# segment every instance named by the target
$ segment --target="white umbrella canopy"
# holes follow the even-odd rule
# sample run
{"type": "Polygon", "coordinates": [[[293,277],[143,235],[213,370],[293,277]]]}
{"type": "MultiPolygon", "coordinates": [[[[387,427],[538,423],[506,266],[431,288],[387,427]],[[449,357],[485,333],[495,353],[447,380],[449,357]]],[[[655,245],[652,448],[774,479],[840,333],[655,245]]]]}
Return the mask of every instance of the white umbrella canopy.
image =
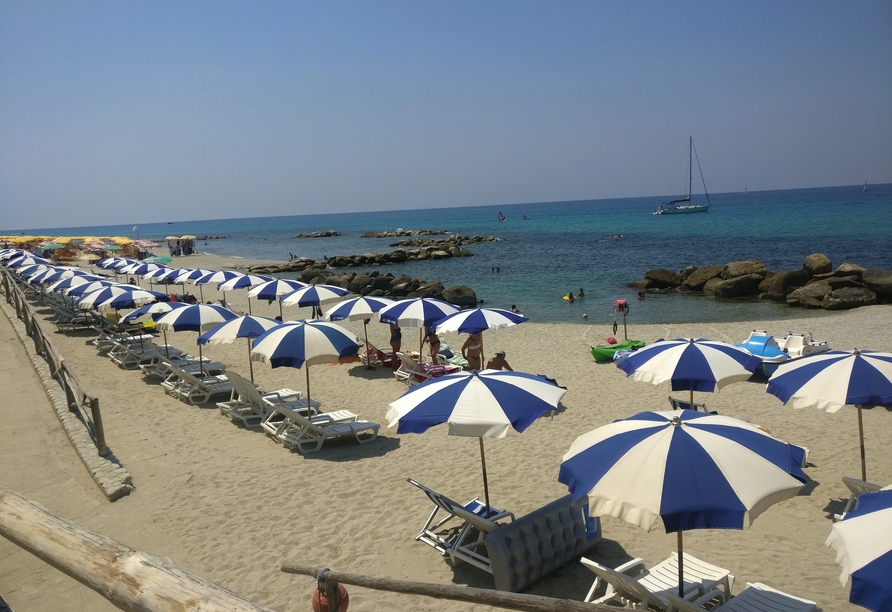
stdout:
{"type": "Polygon", "coordinates": [[[412,298],[398,301],[378,312],[379,322],[398,325],[402,327],[420,327],[419,348],[419,354],[423,347],[423,331],[425,327],[432,327],[440,320],[447,316],[458,312],[459,308],[448,302],[429,298],[412,298]]]}
{"type": "Polygon", "coordinates": [[[257,285],[248,291],[248,298],[254,297],[271,301],[279,301],[280,318],[284,319],[282,308],[282,304],[279,300],[281,296],[308,286],[307,284],[300,281],[294,280],[274,278],[273,280],[257,285]]]}
{"type": "Polygon", "coordinates": [[[283,306],[314,307],[314,319],[315,317],[317,308],[321,314],[321,305],[342,300],[350,291],[340,287],[318,284],[302,288],[281,296],[280,301],[283,306]]]}
{"type": "MultiPolygon", "coordinates": [[[[156,329],[164,331],[193,331],[201,333],[207,331],[220,324],[239,317],[237,314],[221,306],[212,304],[192,304],[171,311],[156,320],[156,329]]],[[[198,342],[199,352],[199,360],[203,362],[202,344],[198,342]]]]}
{"type": "Polygon", "coordinates": [[[232,344],[236,339],[243,338],[247,339],[248,360],[251,382],[254,382],[253,366],[251,358],[251,339],[258,337],[270,329],[279,325],[279,321],[266,317],[248,315],[229,320],[214,327],[199,336],[198,345],[209,344],[232,344]]]}
{"type": "MultiPolygon", "coordinates": [[[[360,296],[342,301],[325,313],[325,319],[330,321],[347,320],[363,320],[365,342],[366,350],[370,350],[368,341],[367,322],[379,311],[395,303],[393,299],[381,297],[360,296]]],[[[366,369],[375,369],[371,364],[371,359],[368,359],[366,369]]]]}

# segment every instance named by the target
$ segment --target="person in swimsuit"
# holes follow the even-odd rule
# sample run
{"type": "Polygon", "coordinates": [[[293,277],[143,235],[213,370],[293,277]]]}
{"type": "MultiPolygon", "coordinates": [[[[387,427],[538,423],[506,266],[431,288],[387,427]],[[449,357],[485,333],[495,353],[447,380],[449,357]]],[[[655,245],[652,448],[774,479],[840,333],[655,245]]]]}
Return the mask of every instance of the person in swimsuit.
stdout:
{"type": "Polygon", "coordinates": [[[473,370],[479,370],[482,366],[482,336],[478,333],[471,333],[462,346],[462,355],[468,362],[468,367],[473,370]]]}
{"type": "Polygon", "coordinates": [[[439,364],[438,354],[441,343],[437,334],[430,326],[424,326],[425,342],[429,343],[431,358],[433,364],[439,364]]]}
{"type": "Polygon", "coordinates": [[[391,332],[390,343],[392,348],[391,365],[393,370],[399,369],[398,368],[400,361],[396,354],[400,351],[401,345],[401,327],[397,324],[390,324],[390,334],[391,332]]]}
{"type": "Polygon", "coordinates": [[[506,354],[505,351],[497,351],[494,356],[488,361],[487,365],[487,369],[514,371],[508,363],[505,358],[506,354]]]}

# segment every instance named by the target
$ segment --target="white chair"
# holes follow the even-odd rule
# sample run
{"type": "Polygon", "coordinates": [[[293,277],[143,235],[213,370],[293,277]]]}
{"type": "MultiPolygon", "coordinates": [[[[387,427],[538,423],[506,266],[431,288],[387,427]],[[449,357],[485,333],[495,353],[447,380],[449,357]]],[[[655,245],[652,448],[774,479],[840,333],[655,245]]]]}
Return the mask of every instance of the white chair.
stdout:
{"type": "Polygon", "coordinates": [[[420,363],[407,354],[402,352],[397,352],[396,356],[400,359],[401,363],[397,370],[394,370],[394,375],[397,380],[404,382],[411,387],[425,381],[431,377],[423,371],[420,363]]]}
{"type": "MultiPolygon", "coordinates": [[[[335,420],[336,413],[322,413],[309,419],[302,414],[292,410],[288,416],[290,423],[275,436],[287,448],[295,448],[303,454],[319,451],[327,440],[346,437],[351,437],[361,444],[374,441],[377,437],[380,424],[362,420],[356,420],[344,422],[335,420]]],[[[283,407],[276,407],[277,412],[282,411],[283,407]]]]}
{"type": "Polygon", "coordinates": [[[276,405],[297,402],[303,398],[301,392],[285,388],[272,392],[262,392],[250,381],[233,372],[229,372],[226,377],[233,387],[229,401],[217,402],[217,406],[223,416],[228,416],[231,420],[243,423],[245,427],[260,426],[276,405]]]}
{"type": "MultiPolygon", "coordinates": [[[[667,599],[667,594],[678,594],[678,555],[674,551],[669,558],[647,570],[643,559],[636,558],[614,569],[603,566],[585,557],[581,557],[582,564],[597,575],[584,601],[592,603],[605,604],[611,602],[618,602],[628,607],[639,609],[651,608],[663,612],[668,612],[673,604],[667,599]],[[606,585],[605,594],[594,600],[596,593],[602,584],[606,585]],[[625,573],[637,567],[643,573],[634,577],[625,573]]],[[[734,578],[727,569],[719,568],[684,552],[684,598],[690,600],[700,597],[705,593],[720,587],[726,601],[730,594],[734,578]]]]}
{"type": "Polygon", "coordinates": [[[672,406],[673,410],[693,409],[693,410],[702,412],[707,413],[706,405],[701,403],[694,403],[692,408],[691,402],[675,398],[670,396],[669,401],[672,406]]]}
{"type": "Polygon", "coordinates": [[[477,497],[464,504],[460,504],[408,477],[408,482],[422,490],[434,506],[432,511],[415,540],[425,543],[449,558],[453,566],[465,561],[492,574],[491,561],[483,553],[486,535],[499,527],[501,522],[509,522],[515,519],[514,513],[490,507],[488,517],[486,505],[477,497]]]}
{"type": "MultiPolygon", "coordinates": [[[[727,601],[718,607],[711,608],[711,612],[812,612],[819,609],[816,602],[796,597],[773,588],[761,583],[747,583],[747,587],[741,593],[727,601]]],[[[679,612],[702,612],[707,609],[703,606],[722,594],[716,591],[712,591],[693,601],[687,601],[680,598],[676,595],[668,594],[666,596],[679,612]]]]}
{"type": "Polygon", "coordinates": [[[867,493],[876,492],[883,488],[879,485],[850,477],[844,476],[842,481],[852,493],[842,513],[834,515],[834,520],[839,521],[843,519],[847,513],[853,509],[856,505],[858,498],[861,494],[867,493]]]}
{"type": "Polygon", "coordinates": [[[186,371],[169,362],[171,373],[161,384],[167,393],[181,400],[194,405],[209,402],[211,398],[225,394],[231,394],[232,386],[226,375],[200,377],[186,371]]]}

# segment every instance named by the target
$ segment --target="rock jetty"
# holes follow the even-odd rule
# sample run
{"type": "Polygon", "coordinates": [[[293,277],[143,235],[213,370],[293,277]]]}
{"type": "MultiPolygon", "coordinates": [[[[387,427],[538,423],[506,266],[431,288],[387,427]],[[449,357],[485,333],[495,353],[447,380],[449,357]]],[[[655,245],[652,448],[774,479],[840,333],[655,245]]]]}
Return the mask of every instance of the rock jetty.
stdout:
{"type": "MultiPolygon", "coordinates": [[[[364,296],[382,296],[398,299],[422,297],[446,300],[460,308],[474,308],[478,302],[475,292],[467,286],[457,286],[445,287],[440,280],[430,281],[405,275],[395,276],[391,273],[383,274],[378,271],[355,273],[333,273],[329,270],[312,268],[307,268],[300,272],[300,280],[310,284],[322,284],[338,286],[364,296]]],[[[257,271],[256,267],[252,272],[257,271]]]]}
{"type": "Polygon", "coordinates": [[[302,233],[295,236],[295,238],[311,238],[334,237],[341,236],[341,233],[334,230],[328,230],[326,231],[318,231],[307,233],[302,233]]]}
{"type": "Polygon", "coordinates": [[[866,269],[852,263],[842,263],[834,270],[830,259],[820,252],[804,258],[802,269],[772,272],[758,259],[728,263],[724,265],[712,264],[703,267],[689,266],[679,273],[668,269],[652,269],[647,271],[643,279],[626,285],[652,293],[674,291],[693,294],[710,295],[720,299],[767,299],[798,307],[841,310],[883,303],[892,303],[892,271],[880,268],[866,269]]]}
{"type": "Polygon", "coordinates": [[[391,244],[390,247],[429,247],[436,246],[443,247],[460,246],[466,244],[476,244],[490,242],[497,242],[501,240],[491,235],[485,236],[462,236],[456,235],[448,238],[436,239],[432,239],[410,238],[401,240],[391,244]]]}
{"type": "Polygon", "coordinates": [[[399,228],[393,232],[383,231],[368,231],[363,234],[362,237],[367,238],[386,238],[410,236],[439,235],[444,235],[449,232],[446,230],[406,230],[402,228],[399,228]]]}

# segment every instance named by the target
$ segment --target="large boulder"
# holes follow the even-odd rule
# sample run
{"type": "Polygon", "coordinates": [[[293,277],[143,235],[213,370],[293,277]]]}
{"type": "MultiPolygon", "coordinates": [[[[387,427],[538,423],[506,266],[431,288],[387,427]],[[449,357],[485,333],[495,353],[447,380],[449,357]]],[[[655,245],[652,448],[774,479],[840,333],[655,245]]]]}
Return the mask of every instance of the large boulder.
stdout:
{"type": "Polygon", "coordinates": [[[413,279],[409,276],[404,274],[403,275],[391,279],[391,287],[395,287],[397,285],[404,284],[413,279]]]}
{"type": "Polygon", "coordinates": [[[753,273],[734,277],[718,282],[714,287],[714,295],[718,298],[736,298],[753,296],[758,290],[759,285],[763,278],[761,275],[753,273]]]}
{"type": "Polygon", "coordinates": [[[363,289],[369,286],[372,281],[373,277],[366,273],[362,273],[354,276],[346,288],[355,293],[361,293],[363,289]]]}
{"type": "Polygon", "coordinates": [[[862,275],[862,281],[865,287],[866,287],[885,299],[892,297],[892,271],[880,268],[871,268],[864,271],[862,275]]]}
{"type": "Polygon", "coordinates": [[[417,287],[414,292],[410,293],[408,297],[415,298],[415,297],[428,298],[435,298],[440,295],[441,295],[445,288],[440,280],[429,283],[423,284],[417,287]]]}
{"type": "Polygon", "coordinates": [[[799,306],[807,308],[821,308],[824,297],[831,293],[832,289],[827,281],[819,281],[794,290],[787,295],[786,300],[787,304],[791,306],[799,306]]]}
{"type": "Polygon", "coordinates": [[[645,278],[648,283],[647,287],[653,289],[664,289],[677,287],[681,285],[682,279],[678,273],[667,269],[652,269],[646,271],[645,278]]]}
{"type": "Polygon", "coordinates": [[[808,273],[810,277],[815,275],[828,273],[832,271],[832,262],[827,256],[821,253],[815,253],[805,258],[803,264],[803,269],[808,273]]]}
{"type": "Polygon", "coordinates": [[[717,276],[708,280],[703,286],[702,290],[705,295],[714,295],[716,286],[721,283],[724,282],[721,278],[721,276],[717,276]]]}
{"type": "Polygon", "coordinates": [[[862,306],[872,305],[877,303],[877,295],[872,291],[865,287],[846,287],[832,291],[830,294],[825,296],[822,302],[822,308],[829,310],[839,310],[855,308],[862,306]]]}
{"type": "Polygon", "coordinates": [[[748,275],[758,275],[762,279],[766,276],[768,271],[764,263],[757,259],[750,259],[750,260],[728,263],[723,268],[721,274],[723,280],[727,280],[748,275]]]}
{"type": "Polygon", "coordinates": [[[475,292],[470,288],[466,286],[453,286],[442,290],[443,299],[461,308],[474,308],[477,303],[477,298],[475,292]]]}
{"type": "Polygon", "coordinates": [[[328,272],[323,269],[323,270],[312,268],[308,268],[301,271],[300,278],[301,282],[310,283],[318,277],[322,277],[323,279],[328,276],[328,272]]]}
{"type": "Polygon", "coordinates": [[[371,283],[371,288],[375,290],[388,291],[391,287],[392,276],[381,275],[374,278],[371,283]]]}
{"type": "Polygon", "coordinates": [[[723,267],[717,264],[710,264],[691,272],[686,278],[682,275],[685,279],[682,286],[692,291],[701,291],[708,280],[721,276],[723,267]]]}
{"type": "Polygon", "coordinates": [[[771,279],[769,286],[765,294],[765,298],[776,301],[784,301],[790,292],[797,288],[804,286],[809,280],[808,274],[805,270],[801,270],[784,271],[776,273],[771,279]]]}

